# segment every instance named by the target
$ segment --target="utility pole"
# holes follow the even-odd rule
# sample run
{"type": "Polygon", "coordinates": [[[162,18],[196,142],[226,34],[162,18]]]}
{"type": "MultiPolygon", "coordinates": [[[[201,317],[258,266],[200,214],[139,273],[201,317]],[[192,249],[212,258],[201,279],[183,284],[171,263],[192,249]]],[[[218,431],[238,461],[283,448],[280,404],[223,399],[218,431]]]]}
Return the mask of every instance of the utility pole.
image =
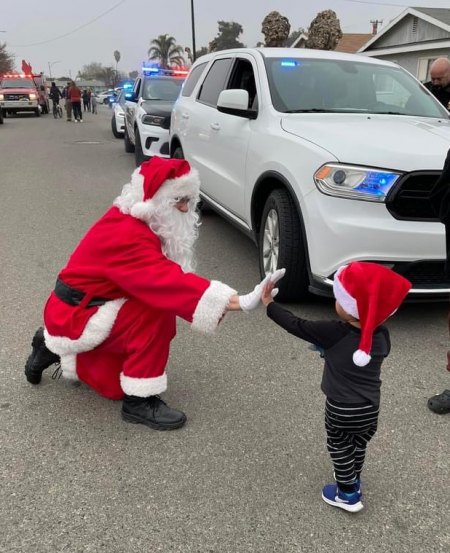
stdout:
{"type": "Polygon", "coordinates": [[[371,20],[370,22],[372,25],[372,35],[376,35],[378,30],[378,26],[379,24],[381,25],[383,24],[383,20],[371,20]]]}
{"type": "Polygon", "coordinates": [[[192,34],[192,44],[193,48],[192,53],[192,59],[194,63],[196,59],[196,54],[195,33],[195,26],[194,5],[194,0],[191,0],[191,14],[192,34]]]}

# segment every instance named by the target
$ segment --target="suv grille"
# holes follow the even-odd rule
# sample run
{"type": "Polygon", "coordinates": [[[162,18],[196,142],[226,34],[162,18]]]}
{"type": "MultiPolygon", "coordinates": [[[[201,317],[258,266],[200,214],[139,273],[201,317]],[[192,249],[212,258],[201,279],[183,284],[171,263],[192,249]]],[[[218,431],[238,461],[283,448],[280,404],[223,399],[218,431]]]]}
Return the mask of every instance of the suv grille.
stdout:
{"type": "Polygon", "coordinates": [[[28,94],[18,93],[6,93],[8,94],[4,94],[4,97],[5,101],[19,101],[24,100],[29,101],[29,96],[28,94]]]}
{"type": "Polygon", "coordinates": [[[425,171],[423,172],[415,172],[404,175],[393,188],[388,195],[386,201],[386,205],[388,210],[394,218],[401,220],[419,220],[436,222],[438,220],[429,201],[430,192],[440,175],[439,171],[425,171]]]}
{"type": "Polygon", "coordinates": [[[428,288],[431,289],[450,289],[450,279],[445,272],[445,261],[418,261],[420,262],[402,263],[397,263],[391,268],[396,272],[408,279],[413,285],[414,289],[428,288]]]}

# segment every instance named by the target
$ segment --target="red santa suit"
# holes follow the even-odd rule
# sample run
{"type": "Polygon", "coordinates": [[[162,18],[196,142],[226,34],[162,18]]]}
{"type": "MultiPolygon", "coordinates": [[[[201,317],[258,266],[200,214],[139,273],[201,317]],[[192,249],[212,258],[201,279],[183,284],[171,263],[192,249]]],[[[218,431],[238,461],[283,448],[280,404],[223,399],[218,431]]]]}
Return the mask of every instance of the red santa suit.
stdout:
{"type": "Polygon", "coordinates": [[[127,184],[113,206],[91,228],[80,242],[58,277],[59,284],[51,294],[44,309],[45,337],[46,346],[60,357],[64,376],[80,379],[108,398],[121,399],[124,394],[145,397],[162,393],[167,387],[166,367],[170,343],[176,333],[176,316],[192,323],[192,327],[203,332],[213,332],[222,317],[230,298],[237,292],[221,282],[208,280],[191,272],[187,272],[164,252],[164,242],[152,227],[152,219],[159,201],[165,199],[175,202],[179,198],[188,197],[192,206],[198,201],[199,183],[197,174],[185,160],[164,160],[152,158],[133,173],[131,183],[127,184]],[[76,305],[61,294],[61,287],[76,295],[76,305]],[[108,300],[98,306],[98,299],[108,300]]]}

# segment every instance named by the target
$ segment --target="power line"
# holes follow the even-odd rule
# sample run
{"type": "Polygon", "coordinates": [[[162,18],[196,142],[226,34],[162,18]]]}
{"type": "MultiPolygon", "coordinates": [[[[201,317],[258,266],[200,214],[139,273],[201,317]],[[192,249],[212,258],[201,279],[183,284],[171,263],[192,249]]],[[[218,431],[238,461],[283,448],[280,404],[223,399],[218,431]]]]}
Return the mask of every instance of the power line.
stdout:
{"type": "Polygon", "coordinates": [[[51,39],[46,40],[34,43],[27,44],[23,45],[11,45],[10,48],[22,48],[40,45],[49,43],[66,37],[90,25],[96,21],[100,19],[111,12],[115,9],[122,4],[126,2],[126,0],[120,0],[119,2],[107,10],[86,23],[76,28],[69,32],[51,39]]]}
{"type": "Polygon", "coordinates": [[[382,2],[374,2],[362,0],[340,0],[348,2],[364,4],[378,6],[376,5],[387,6],[391,6],[395,7],[404,8],[410,7],[410,5],[405,5],[392,3],[382,2]]]}

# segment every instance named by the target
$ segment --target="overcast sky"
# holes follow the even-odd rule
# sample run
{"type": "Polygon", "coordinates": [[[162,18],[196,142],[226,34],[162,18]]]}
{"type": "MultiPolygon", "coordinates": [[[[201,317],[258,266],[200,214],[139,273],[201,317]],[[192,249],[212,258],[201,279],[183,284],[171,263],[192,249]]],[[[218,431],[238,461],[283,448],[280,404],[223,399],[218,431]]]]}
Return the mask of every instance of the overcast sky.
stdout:
{"type": "MultiPolygon", "coordinates": [[[[139,69],[141,62],[146,58],[150,40],[166,33],[175,37],[177,43],[184,47],[192,45],[191,20],[191,0],[81,0],[75,0],[71,2],[43,0],[19,0],[8,2],[2,0],[0,11],[0,32],[0,41],[6,41],[10,52],[15,55],[16,69],[20,70],[22,58],[29,61],[34,71],[48,74],[50,62],[53,76],[75,76],[84,65],[94,61],[107,65],[115,65],[113,54],[114,50],[119,50],[121,54],[119,69],[125,72],[139,69]]],[[[208,44],[218,33],[217,20],[236,21],[245,29],[240,39],[246,46],[253,46],[264,37],[261,33],[261,22],[270,11],[276,10],[289,19],[292,30],[308,26],[318,12],[327,9],[332,9],[337,13],[343,32],[352,33],[371,33],[371,20],[383,20],[382,28],[406,9],[407,5],[399,0],[372,2],[361,0],[336,0],[304,2],[293,0],[194,0],[197,49],[208,44]]],[[[449,8],[449,0],[422,0],[417,6],[449,8]]]]}

